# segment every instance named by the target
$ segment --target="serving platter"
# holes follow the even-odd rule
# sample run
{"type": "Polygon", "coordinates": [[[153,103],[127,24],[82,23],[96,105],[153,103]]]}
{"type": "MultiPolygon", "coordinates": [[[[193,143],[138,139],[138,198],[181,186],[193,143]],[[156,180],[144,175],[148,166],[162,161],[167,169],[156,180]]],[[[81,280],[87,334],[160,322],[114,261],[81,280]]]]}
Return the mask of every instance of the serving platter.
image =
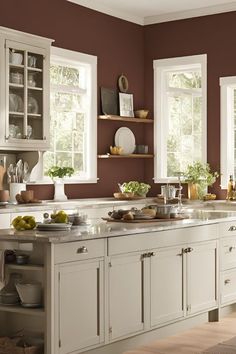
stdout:
{"type": "Polygon", "coordinates": [[[108,222],[112,222],[129,223],[139,223],[162,222],[176,221],[179,220],[187,219],[188,218],[184,217],[178,216],[180,217],[168,218],[159,219],[157,218],[141,219],[125,220],[121,219],[117,219],[102,217],[102,219],[108,222]]]}
{"type": "Polygon", "coordinates": [[[135,200],[144,199],[147,197],[137,196],[129,196],[131,197],[125,196],[127,197],[123,196],[114,196],[115,199],[120,200],[135,200]]]}
{"type": "Polygon", "coordinates": [[[135,137],[133,133],[129,128],[125,127],[122,127],[118,129],[115,134],[115,145],[123,148],[123,154],[132,154],[135,150],[135,137]]]}

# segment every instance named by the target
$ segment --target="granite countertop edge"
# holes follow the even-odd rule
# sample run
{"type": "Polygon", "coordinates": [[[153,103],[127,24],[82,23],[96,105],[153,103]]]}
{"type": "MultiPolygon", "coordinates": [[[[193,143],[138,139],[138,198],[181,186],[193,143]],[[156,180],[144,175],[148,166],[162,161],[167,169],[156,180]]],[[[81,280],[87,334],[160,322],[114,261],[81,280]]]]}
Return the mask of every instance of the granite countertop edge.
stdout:
{"type": "Polygon", "coordinates": [[[100,239],[121,236],[125,236],[143,233],[158,232],[182,228],[186,228],[204,225],[216,224],[227,221],[236,221],[236,213],[223,213],[223,215],[214,215],[214,213],[209,213],[208,218],[205,217],[197,219],[176,220],[165,222],[157,221],[159,222],[133,224],[102,222],[96,221],[87,226],[75,226],[69,231],[40,231],[36,230],[16,231],[13,229],[4,229],[0,230],[0,241],[36,242],[45,243],[63,243],[88,240],[96,239],[100,239]]]}

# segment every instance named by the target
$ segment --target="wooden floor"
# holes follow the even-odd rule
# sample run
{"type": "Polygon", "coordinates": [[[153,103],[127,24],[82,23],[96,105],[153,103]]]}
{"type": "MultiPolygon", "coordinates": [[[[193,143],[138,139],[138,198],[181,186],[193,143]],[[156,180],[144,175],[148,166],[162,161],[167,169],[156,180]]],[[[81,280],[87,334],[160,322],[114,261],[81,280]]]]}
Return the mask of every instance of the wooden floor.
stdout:
{"type": "Polygon", "coordinates": [[[164,339],[156,341],[144,346],[140,347],[135,350],[131,350],[124,353],[125,354],[197,354],[201,353],[212,354],[236,354],[236,311],[230,315],[221,319],[220,322],[216,322],[206,323],[202,325],[181,333],[177,335],[168,337],[164,339]]]}

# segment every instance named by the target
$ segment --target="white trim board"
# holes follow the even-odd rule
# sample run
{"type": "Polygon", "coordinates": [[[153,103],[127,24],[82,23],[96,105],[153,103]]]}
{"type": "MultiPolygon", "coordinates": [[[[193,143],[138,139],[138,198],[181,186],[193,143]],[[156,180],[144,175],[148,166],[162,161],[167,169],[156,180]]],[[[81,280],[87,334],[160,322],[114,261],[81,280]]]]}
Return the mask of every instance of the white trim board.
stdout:
{"type": "Polygon", "coordinates": [[[183,11],[172,12],[166,13],[160,15],[146,16],[147,17],[133,15],[124,10],[125,11],[121,11],[104,5],[98,2],[96,3],[92,0],[66,0],[78,5],[86,7],[99,12],[131,22],[144,26],[145,25],[155,24],[160,23],[178,20],[197,17],[218,14],[228,12],[236,11],[236,3],[235,1],[225,4],[204,7],[183,11]]]}

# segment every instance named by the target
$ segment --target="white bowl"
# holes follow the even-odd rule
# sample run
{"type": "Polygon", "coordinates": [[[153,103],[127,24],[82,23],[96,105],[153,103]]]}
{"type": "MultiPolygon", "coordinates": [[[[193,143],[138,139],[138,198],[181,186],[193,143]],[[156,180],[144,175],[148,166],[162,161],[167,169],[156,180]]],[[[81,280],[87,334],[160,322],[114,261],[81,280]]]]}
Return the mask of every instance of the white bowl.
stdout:
{"type": "Polygon", "coordinates": [[[17,291],[19,295],[20,299],[23,304],[33,304],[37,305],[41,304],[42,296],[42,287],[40,283],[34,282],[31,283],[17,283],[16,286],[17,291]]]}
{"type": "Polygon", "coordinates": [[[23,60],[23,54],[14,52],[10,52],[10,54],[9,59],[11,64],[16,65],[21,65],[23,60]]]}

